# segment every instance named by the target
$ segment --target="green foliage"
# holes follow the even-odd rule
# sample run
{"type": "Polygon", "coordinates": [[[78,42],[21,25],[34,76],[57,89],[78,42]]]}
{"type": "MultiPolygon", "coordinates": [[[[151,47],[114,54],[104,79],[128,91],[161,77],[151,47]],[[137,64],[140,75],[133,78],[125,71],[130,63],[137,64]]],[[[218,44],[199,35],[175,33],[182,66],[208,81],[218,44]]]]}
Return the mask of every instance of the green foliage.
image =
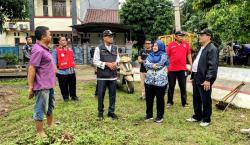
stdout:
{"type": "Polygon", "coordinates": [[[191,1],[193,8],[197,10],[205,10],[205,11],[210,9],[211,8],[215,5],[220,3],[220,0],[188,0],[191,1]]]}
{"type": "Polygon", "coordinates": [[[6,60],[7,64],[13,65],[18,64],[19,61],[17,56],[11,54],[7,54],[3,56],[3,59],[6,60]]]}
{"type": "Polygon", "coordinates": [[[3,30],[3,26],[5,22],[6,19],[14,20],[17,19],[24,19],[28,18],[29,14],[28,7],[28,0],[1,0],[0,3],[0,32],[4,31],[3,30]]]}
{"type": "Polygon", "coordinates": [[[139,0],[127,0],[125,4],[122,7],[120,12],[121,20],[124,24],[129,25],[136,31],[144,34],[145,35],[139,37],[146,37],[150,38],[154,40],[160,35],[167,34],[171,32],[173,30],[174,20],[173,10],[172,3],[170,0],[139,0]]]}
{"type": "Polygon", "coordinates": [[[135,48],[133,48],[132,51],[132,61],[136,61],[138,57],[139,53],[139,50],[135,48]]]}
{"type": "Polygon", "coordinates": [[[187,31],[197,32],[206,27],[212,29],[216,37],[215,38],[216,43],[221,44],[222,42],[227,43],[232,41],[236,41],[242,43],[250,43],[250,12],[249,14],[250,8],[250,0],[186,0],[183,6],[183,12],[184,18],[183,25],[183,29],[187,31]]]}
{"type": "Polygon", "coordinates": [[[237,40],[238,42],[242,42],[242,43],[250,41],[249,36],[250,32],[249,27],[250,29],[249,18],[250,20],[249,7],[249,1],[241,1],[241,6],[240,3],[236,3],[230,4],[226,2],[224,2],[219,5],[214,6],[209,12],[206,16],[206,20],[209,24],[209,25],[220,37],[224,42],[230,42],[233,40],[237,40]]]}

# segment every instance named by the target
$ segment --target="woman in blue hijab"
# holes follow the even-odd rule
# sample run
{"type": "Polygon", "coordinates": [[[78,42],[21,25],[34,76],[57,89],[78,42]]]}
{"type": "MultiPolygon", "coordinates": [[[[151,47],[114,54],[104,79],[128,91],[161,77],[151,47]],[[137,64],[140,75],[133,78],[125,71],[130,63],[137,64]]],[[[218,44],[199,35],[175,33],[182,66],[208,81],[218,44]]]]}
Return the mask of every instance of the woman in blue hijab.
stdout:
{"type": "Polygon", "coordinates": [[[148,121],[153,119],[153,110],[154,98],[156,95],[157,115],[157,116],[155,120],[156,123],[160,123],[163,121],[163,117],[165,108],[165,103],[164,98],[166,87],[168,83],[167,74],[167,67],[169,63],[168,58],[166,54],[166,49],[165,45],[161,40],[157,40],[154,44],[153,48],[153,52],[151,52],[148,56],[146,60],[145,66],[147,70],[147,72],[145,82],[146,102],[146,112],[145,121],[148,121]]]}

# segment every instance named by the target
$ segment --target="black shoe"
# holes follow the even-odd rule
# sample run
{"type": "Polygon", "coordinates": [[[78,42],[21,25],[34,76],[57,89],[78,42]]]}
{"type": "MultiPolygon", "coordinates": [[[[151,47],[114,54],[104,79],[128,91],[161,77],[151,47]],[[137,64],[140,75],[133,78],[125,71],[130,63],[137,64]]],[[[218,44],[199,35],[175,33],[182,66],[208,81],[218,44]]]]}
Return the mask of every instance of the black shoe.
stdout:
{"type": "Polygon", "coordinates": [[[69,102],[69,99],[64,99],[64,102],[69,102]]]}
{"type": "Polygon", "coordinates": [[[108,117],[111,117],[113,120],[118,119],[117,115],[114,113],[108,113],[108,117]]]}
{"type": "Polygon", "coordinates": [[[173,106],[173,104],[169,103],[167,103],[167,108],[169,108],[173,106]]]}
{"type": "Polygon", "coordinates": [[[163,117],[157,117],[155,121],[157,123],[162,123],[163,121],[163,117]]]}
{"type": "Polygon", "coordinates": [[[72,101],[79,101],[79,98],[78,97],[74,97],[73,99],[72,97],[72,101]]]}
{"type": "Polygon", "coordinates": [[[99,120],[100,119],[103,119],[104,118],[103,113],[99,112],[98,115],[99,120]]]}
{"type": "Polygon", "coordinates": [[[153,116],[146,115],[144,118],[144,121],[148,121],[153,120],[153,116]]]}

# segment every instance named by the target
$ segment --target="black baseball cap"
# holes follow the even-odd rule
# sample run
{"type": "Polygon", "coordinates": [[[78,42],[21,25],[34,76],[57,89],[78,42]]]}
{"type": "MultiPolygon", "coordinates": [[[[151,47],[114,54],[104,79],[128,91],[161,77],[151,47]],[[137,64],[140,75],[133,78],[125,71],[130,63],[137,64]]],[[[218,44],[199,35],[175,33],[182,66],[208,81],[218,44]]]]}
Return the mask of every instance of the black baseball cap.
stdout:
{"type": "Polygon", "coordinates": [[[175,35],[181,36],[185,36],[185,33],[182,31],[177,31],[176,30],[175,35]]]}
{"type": "Polygon", "coordinates": [[[213,37],[213,34],[211,30],[207,28],[204,29],[197,34],[205,34],[209,36],[213,37]]]}
{"type": "Polygon", "coordinates": [[[105,30],[103,33],[103,37],[109,36],[113,36],[114,35],[112,31],[110,30],[105,30]]]}

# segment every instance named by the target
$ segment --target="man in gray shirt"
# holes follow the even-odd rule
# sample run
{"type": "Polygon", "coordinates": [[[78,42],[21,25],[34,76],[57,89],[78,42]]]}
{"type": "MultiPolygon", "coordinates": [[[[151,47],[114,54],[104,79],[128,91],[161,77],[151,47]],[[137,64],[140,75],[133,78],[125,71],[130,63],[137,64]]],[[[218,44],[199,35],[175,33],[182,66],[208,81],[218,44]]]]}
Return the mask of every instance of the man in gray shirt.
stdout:
{"type": "Polygon", "coordinates": [[[31,53],[32,46],[33,46],[32,42],[32,38],[29,36],[27,36],[26,39],[26,44],[23,48],[23,57],[24,63],[25,63],[29,62],[31,53]]]}

